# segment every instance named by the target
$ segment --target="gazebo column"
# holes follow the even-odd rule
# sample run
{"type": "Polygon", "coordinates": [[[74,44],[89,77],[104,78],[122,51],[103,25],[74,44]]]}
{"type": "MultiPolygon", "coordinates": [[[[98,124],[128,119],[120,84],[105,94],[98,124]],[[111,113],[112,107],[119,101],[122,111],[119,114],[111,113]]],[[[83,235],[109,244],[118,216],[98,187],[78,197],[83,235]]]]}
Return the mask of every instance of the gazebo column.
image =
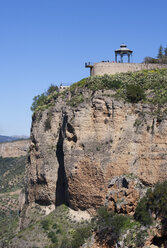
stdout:
{"type": "Polygon", "coordinates": [[[130,63],[130,54],[128,54],[128,63],[130,63]]]}
{"type": "Polygon", "coordinates": [[[123,54],[120,54],[121,59],[121,63],[123,63],[123,54]]]}
{"type": "Polygon", "coordinates": [[[117,53],[115,53],[115,61],[117,64],[117,53]]]}

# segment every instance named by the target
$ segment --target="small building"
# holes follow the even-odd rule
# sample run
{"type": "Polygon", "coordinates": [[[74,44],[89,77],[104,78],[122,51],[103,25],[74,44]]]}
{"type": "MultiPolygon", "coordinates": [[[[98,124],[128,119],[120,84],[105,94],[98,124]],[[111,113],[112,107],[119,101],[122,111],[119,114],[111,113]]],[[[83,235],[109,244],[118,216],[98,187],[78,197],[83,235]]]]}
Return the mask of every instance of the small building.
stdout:
{"type": "Polygon", "coordinates": [[[66,86],[60,85],[59,90],[58,89],[59,93],[60,93],[64,91],[70,87],[71,86],[66,86]]]}

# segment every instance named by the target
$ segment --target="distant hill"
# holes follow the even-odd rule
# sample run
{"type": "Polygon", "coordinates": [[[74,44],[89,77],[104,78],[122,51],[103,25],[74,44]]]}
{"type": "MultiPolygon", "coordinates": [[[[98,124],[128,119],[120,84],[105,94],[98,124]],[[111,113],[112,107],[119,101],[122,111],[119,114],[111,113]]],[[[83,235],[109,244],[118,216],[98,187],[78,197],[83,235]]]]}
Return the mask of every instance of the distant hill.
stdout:
{"type": "Polygon", "coordinates": [[[0,143],[5,142],[9,142],[22,139],[28,139],[28,137],[26,136],[6,136],[0,135],[0,143]]]}

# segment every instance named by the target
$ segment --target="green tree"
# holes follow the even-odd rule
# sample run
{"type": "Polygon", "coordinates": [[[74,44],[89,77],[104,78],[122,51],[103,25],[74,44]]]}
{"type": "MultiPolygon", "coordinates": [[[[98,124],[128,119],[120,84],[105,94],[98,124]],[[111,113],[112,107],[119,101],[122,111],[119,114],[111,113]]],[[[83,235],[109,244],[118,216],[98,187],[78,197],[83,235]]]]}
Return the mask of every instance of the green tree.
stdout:
{"type": "Polygon", "coordinates": [[[167,47],[165,48],[164,49],[164,56],[167,57],[167,47]]]}
{"type": "Polygon", "coordinates": [[[143,197],[138,204],[136,209],[135,214],[134,216],[136,220],[140,222],[144,225],[150,225],[152,222],[152,218],[148,210],[147,198],[145,197],[143,197]]]}
{"type": "Polygon", "coordinates": [[[49,95],[56,91],[57,93],[58,91],[58,86],[56,86],[52,84],[51,84],[46,93],[48,95],[49,95]]]}
{"type": "Polygon", "coordinates": [[[162,59],[163,57],[163,48],[161,44],[158,51],[158,57],[157,55],[158,59],[162,59]]]}
{"type": "Polygon", "coordinates": [[[154,213],[156,217],[154,218],[160,218],[162,224],[165,229],[167,228],[167,181],[164,181],[164,182],[156,184],[153,190],[151,189],[148,190],[145,197],[141,199],[137,206],[134,217],[135,217],[135,219],[139,221],[145,225],[149,225],[152,223],[152,219],[151,214],[154,213]]]}
{"type": "Polygon", "coordinates": [[[156,59],[148,56],[144,58],[144,63],[158,63],[158,59],[156,59]]]}
{"type": "Polygon", "coordinates": [[[48,96],[55,92],[57,92],[58,95],[58,86],[53,85],[51,84],[49,88],[48,88],[46,92],[45,92],[40,95],[38,95],[33,98],[33,102],[31,107],[31,111],[33,111],[33,112],[40,106],[44,105],[48,103],[48,96]]]}
{"type": "Polygon", "coordinates": [[[43,106],[41,105],[45,104],[46,100],[46,96],[45,93],[40,94],[42,95],[38,95],[33,98],[33,102],[31,107],[31,111],[35,111],[38,106],[43,106]]]}

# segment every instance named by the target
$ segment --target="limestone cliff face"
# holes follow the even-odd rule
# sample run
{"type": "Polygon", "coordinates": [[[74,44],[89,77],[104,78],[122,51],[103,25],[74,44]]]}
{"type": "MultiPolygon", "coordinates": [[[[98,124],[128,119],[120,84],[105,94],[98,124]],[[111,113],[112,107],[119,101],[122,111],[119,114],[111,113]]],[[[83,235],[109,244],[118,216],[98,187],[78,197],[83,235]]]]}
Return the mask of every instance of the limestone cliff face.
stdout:
{"type": "Polygon", "coordinates": [[[30,140],[17,140],[19,141],[14,141],[10,142],[0,143],[0,156],[5,158],[6,157],[15,157],[26,156],[28,151],[30,140]]]}
{"type": "Polygon", "coordinates": [[[152,110],[149,105],[133,104],[127,103],[110,97],[112,91],[104,91],[92,92],[88,90],[82,93],[84,96],[84,102],[80,103],[76,108],[69,105],[70,93],[66,94],[64,100],[60,96],[56,101],[55,106],[49,108],[41,112],[37,112],[33,117],[29,158],[26,177],[27,185],[26,200],[28,204],[35,202],[42,205],[49,205],[53,204],[57,205],[64,203],[75,209],[89,209],[97,207],[104,203],[108,189],[108,185],[112,178],[124,174],[133,174],[139,178],[143,183],[149,185],[163,180],[167,178],[167,155],[166,151],[167,143],[167,119],[157,120],[152,114],[152,110]]]}

